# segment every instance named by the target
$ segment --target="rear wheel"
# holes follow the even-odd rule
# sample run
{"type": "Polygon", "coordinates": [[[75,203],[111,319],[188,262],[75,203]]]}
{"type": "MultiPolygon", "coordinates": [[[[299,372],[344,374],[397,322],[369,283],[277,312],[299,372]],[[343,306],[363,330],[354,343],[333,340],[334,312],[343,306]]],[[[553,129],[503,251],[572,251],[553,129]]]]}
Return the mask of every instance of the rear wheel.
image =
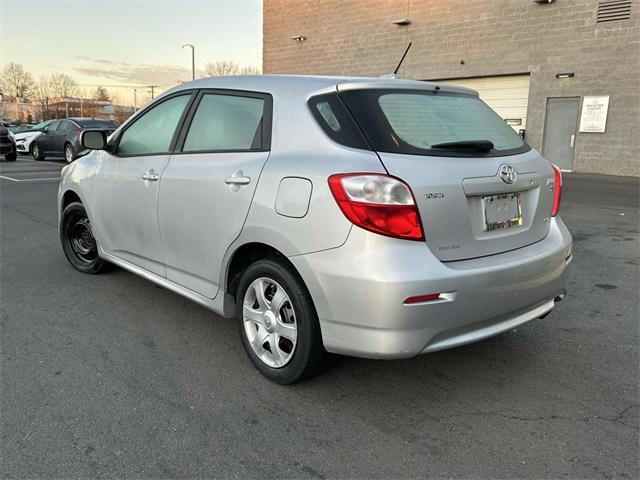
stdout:
{"type": "Polygon", "coordinates": [[[74,149],[72,145],[70,144],[65,144],[64,151],[64,156],[67,163],[72,163],[76,158],[76,154],[74,149]]]}
{"type": "Polygon", "coordinates": [[[304,284],[297,274],[289,265],[277,260],[260,260],[249,266],[241,278],[236,299],[237,320],[243,345],[255,367],[265,376],[276,383],[289,384],[312,376],[319,370],[324,353],[319,325],[316,312],[309,294],[304,284]]]}
{"type": "Polygon", "coordinates": [[[31,151],[33,158],[37,161],[44,160],[44,158],[42,150],[39,144],[35,143],[31,146],[31,151]]]}
{"type": "Polygon", "coordinates": [[[82,204],[78,202],[73,202],[63,210],[60,236],[63,250],[70,264],[77,270],[83,273],[94,274],[102,272],[107,268],[108,264],[98,256],[98,248],[97,243],[93,235],[90,222],[85,209],[82,204]]]}

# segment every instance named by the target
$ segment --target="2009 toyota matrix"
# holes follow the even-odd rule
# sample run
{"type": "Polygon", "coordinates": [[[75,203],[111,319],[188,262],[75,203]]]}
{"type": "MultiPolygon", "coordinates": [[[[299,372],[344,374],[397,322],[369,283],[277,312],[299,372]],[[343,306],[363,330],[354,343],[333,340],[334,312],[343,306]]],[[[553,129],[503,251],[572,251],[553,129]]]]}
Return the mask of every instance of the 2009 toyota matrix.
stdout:
{"type": "Polygon", "coordinates": [[[92,152],[65,168],[59,190],[60,235],[64,253],[73,267],[84,273],[98,273],[113,263],[166,287],[238,322],[242,342],[255,367],[274,382],[291,383],[317,372],[325,351],[370,358],[403,358],[461,345],[504,332],[548,313],[565,294],[567,268],[572,256],[572,238],[558,214],[562,187],[561,171],[533,150],[471,90],[444,84],[388,79],[287,76],[248,76],[203,79],[177,86],[150,103],[107,138],[103,131],[83,131],[82,144],[92,152]]]}

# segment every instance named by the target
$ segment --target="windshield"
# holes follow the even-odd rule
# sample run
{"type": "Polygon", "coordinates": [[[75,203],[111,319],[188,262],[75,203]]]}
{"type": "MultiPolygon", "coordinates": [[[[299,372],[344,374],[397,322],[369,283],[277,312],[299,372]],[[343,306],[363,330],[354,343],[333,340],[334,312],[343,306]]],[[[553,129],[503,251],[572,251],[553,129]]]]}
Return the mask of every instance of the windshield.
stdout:
{"type": "Polygon", "coordinates": [[[90,119],[86,120],[79,120],[75,121],[82,127],[85,128],[96,128],[115,129],[118,125],[113,121],[109,120],[90,119]]]}
{"type": "Polygon", "coordinates": [[[385,90],[373,89],[348,91],[342,93],[345,102],[363,128],[374,148],[379,151],[410,154],[448,156],[488,155],[493,156],[519,153],[528,149],[521,137],[510,127],[489,107],[476,96],[469,95],[413,90],[385,90]]]}

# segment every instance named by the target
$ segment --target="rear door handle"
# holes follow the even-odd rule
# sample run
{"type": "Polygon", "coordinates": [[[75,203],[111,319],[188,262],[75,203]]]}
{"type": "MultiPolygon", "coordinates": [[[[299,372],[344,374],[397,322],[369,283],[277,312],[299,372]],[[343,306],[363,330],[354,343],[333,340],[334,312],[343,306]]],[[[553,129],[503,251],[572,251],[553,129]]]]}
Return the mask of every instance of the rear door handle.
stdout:
{"type": "Polygon", "coordinates": [[[244,175],[242,170],[238,170],[233,173],[233,175],[225,179],[225,184],[228,185],[231,192],[237,192],[243,186],[248,185],[251,181],[250,177],[244,175]]]}
{"type": "Polygon", "coordinates": [[[240,186],[249,184],[251,180],[250,177],[244,176],[233,176],[225,179],[225,183],[228,185],[240,185],[240,186]]]}

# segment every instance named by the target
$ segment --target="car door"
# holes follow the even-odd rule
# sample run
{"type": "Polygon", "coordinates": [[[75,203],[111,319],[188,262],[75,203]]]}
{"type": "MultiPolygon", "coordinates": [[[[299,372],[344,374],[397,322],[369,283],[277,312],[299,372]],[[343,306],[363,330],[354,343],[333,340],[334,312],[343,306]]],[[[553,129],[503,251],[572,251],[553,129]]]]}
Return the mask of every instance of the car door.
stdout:
{"type": "Polygon", "coordinates": [[[52,122],[47,126],[42,134],[38,138],[38,142],[40,146],[42,152],[47,153],[51,152],[52,150],[54,136],[56,131],[62,122],[58,120],[52,122]]]}
{"type": "Polygon", "coordinates": [[[99,242],[104,251],[155,274],[165,276],[164,261],[157,220],[157,203],[159,183],[177,139],[179,127],[185,116],[193,94],[188,91],[172,95],[153,104],[140,114],[118,134],[109,151],[101,152],[99,164],[96,171],[91,204],[99,242]]]}
{"type": "Polygon", "coordinates": [[[229,245],[238,237],[249,209],[261,170],[269,155],[271,132],[272,98],[267,94],[218,90],[206,90],[200,92],[181,132],[176,151],[171,157],[161,182],[158,206],[158,216],[167,269],[167,278],[208,298],[216,297],[219,287],[218,283],[222,258],[229,245]]]}
{"type": "Polygon", "coordinates": [[[54,133],[52,137],[50,145],[50,149],[51,153],[59,156],[64,154],[64,145],[68,138],[72,140],[73,132],[81,127],[69,120],[62,120],[57,128],[54,133]]]}

